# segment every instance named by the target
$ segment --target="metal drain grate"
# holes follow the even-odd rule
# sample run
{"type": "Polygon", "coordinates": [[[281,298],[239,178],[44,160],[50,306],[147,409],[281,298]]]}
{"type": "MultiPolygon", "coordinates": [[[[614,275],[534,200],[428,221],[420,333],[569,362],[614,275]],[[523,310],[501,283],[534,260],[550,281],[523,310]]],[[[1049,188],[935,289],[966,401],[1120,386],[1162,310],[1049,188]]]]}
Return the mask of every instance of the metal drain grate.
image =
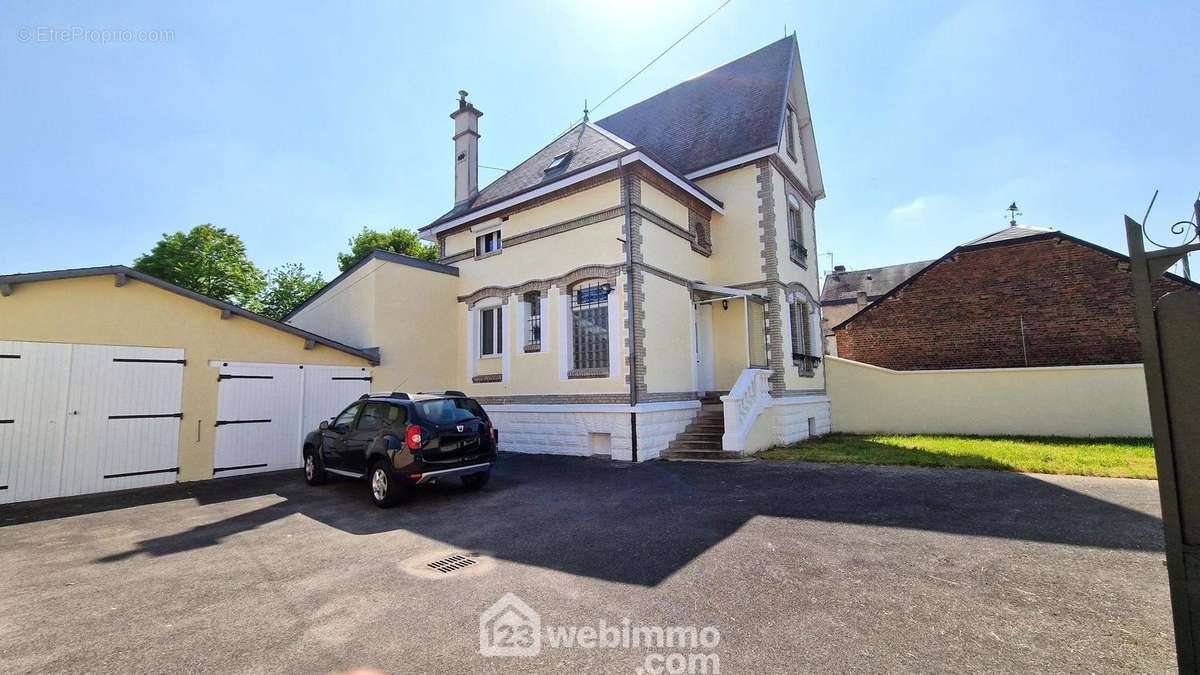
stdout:
{"type": "Polygon", "coordinates": [[[462,555],[453,555],[433,562],[427,563],[427,567],[431,568],[444,574],[447,574],[470,566],[476,564],[476,560],[462,555]]]}

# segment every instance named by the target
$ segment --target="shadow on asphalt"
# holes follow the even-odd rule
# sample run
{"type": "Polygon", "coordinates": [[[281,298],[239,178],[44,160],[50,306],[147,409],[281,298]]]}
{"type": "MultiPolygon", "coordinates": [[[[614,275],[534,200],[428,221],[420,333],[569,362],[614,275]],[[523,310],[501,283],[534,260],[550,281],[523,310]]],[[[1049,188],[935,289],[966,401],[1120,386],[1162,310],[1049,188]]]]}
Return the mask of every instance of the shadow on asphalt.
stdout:
{"type": "Polygon", "coordinates": [[[316,488],[305,485],[299,471],[225,479],[0,507],[0,527],[187,499],[207,504],[266,496],[283,498],[271,505],[169,535],[141,541],[135,548],[96,561],[105,564],[137,555],[166,556],[219,544],[226,538],[297,513],[339,530],[359,535],[405,530],[460,548],[516,562],[607,580],[653,587],[758,516],[803,519],[1082,546],[1157,551],[1164,549],[1159,518],[1025,474],[986,471],[765,462],[730,464],[652,462],[638,466],[570,457],[504,455],[484,491],[468,492],[454,484],[421,489],[412,501],[386,511],[371,506],[363,482],[340,481],[316,488]]]}

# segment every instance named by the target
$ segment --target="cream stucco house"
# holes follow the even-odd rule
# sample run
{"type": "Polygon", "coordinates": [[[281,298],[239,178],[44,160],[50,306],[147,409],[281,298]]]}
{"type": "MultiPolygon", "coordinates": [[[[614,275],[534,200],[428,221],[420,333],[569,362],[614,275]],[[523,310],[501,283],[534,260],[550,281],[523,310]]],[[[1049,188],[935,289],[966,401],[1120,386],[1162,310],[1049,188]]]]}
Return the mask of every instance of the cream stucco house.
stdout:
{"type": "Polygon", "coordinates": [[[459,389],[479,399],[496,419],[504,450],[605,456],[637,461],[655,458],[669,448],[743,454],[829,430],[829,411],[822,362],[814,208],[824,192],[797,43],[790,36],[598,121],[581,122],[483,189],[477,185],[481,111],[462,95],[454,113],[455,205],[420,231],[440,248],[441,261],[432,264],[380,251],[368,256],[298,308],[287,322],[342,342],[379,350],[373,388],[406,390],[459,389]]]}

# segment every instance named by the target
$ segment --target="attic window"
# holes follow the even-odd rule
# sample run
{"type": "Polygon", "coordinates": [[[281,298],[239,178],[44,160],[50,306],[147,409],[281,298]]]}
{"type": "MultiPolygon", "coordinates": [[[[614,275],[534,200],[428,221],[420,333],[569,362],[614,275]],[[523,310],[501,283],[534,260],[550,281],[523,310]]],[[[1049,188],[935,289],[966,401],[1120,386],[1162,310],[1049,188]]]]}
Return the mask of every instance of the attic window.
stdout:
{"type": "Polygon", "coordinates": [[[545,174],[563,167],[568,163],[573,154],[573,149],[572,151],[568,151],[555,156],[548,166],[544,170],[545,174]]]}

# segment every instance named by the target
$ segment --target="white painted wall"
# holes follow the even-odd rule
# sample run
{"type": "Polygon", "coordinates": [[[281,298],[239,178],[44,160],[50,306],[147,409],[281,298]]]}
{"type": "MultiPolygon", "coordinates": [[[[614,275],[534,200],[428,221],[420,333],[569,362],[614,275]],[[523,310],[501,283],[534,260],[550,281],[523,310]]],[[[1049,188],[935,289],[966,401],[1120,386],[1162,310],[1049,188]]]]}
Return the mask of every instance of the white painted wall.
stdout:
{"type": "Polygon", "coordinates": [[[926,433],[996,435],[1031,435],[1149,437],[1151,433],[1143,368],[1140,364],[1066,367],[923,371],[896,371],[835,357],[825,357],[828,385],[833,407],[833,429],[838,432],[859,433],[926,433]]]}

